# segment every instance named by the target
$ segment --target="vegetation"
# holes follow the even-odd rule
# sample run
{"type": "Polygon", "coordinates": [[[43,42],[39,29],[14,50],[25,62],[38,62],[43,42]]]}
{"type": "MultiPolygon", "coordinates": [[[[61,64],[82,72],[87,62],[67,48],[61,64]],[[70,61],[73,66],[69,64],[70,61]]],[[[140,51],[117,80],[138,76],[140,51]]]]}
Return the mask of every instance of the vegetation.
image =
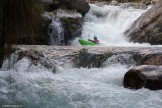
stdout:
{"type": "Polygon", "coordinates": [[[31,38],[31,42],[35,32],[38,31],[39,28],[42,20],[42,16],[41,16],[43,11],[43,7],[40,0],[0,0],[0,46],[0,67],[1,67],[3,59],[4,53],[4,48],[5,44],[9,44],[9,45],[16,42],[18,38],[20,38],[24,36],[27,36],[31,38]]]}

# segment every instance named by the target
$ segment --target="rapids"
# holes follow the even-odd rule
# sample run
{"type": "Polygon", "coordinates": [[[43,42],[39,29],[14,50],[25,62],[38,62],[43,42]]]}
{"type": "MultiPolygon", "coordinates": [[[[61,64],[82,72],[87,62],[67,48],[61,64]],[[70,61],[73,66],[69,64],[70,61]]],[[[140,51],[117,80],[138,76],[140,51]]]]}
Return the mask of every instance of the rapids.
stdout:
{"type": "MultiPolygon", "coordinates": [[[[51,70],[44,67],[40,64],[36,66],[32,64],[31,60],[25,57],[17,62],[11,56],[11,60],[6,60],[3,67],[0,71],[0,107],[4,107],[7,106],[11,108],[17,105],[17,106],[25,108],[161,108],[162,104],[162,90],[155,91],[151,91],[147,89],[132,90],[124,88],[122,84],[124,74],[131,68],[135,66],[135,62],[130,54],[124,54],[120,55],[113,55],[112,57],[108,58],[106,62],[104,62],[102,68],[90,68],[92,69],[84,68],[66,67],[57,66],[55,75],[51,70]],[[9,68],[7,64],[9,62],[11,67],[9,68]]],[[[150,46],[147,44],[136,44],[130,43],[124,38],[123,34],[140,15],[147,10],[133,9],[123,9],[119,7],[113,6],[104,6],[100,7],[92,4],[90,12],[85,16],[83,29],[82,36],[83,39],[87,39],[89,34],[89,38],[93,38],[93,35],[97,35],[101,43],[101,46],[130,46],[128,47],[137,46],[150,46]]],[[[77,46],[78,44],[77,39],[73,41],[73,45],[77,46]]],[[[56,27],[61,27],[58,23],[56,27]]],[[[64,58],[61,59],[64,61],[64,58]]]]}
{"type": "Polygon", "coordinates": [[[123,77],[127,70],[134,66],[135,62],[130,54],[118,54],[120,55],[115,55],[107,59],[103,64],[102,68],[93,68],[89,69],[85,68],[76,68],[70,67],[66,68],[62,67],[57,67],[55,75],[51,70],[45,68],[39,64],[36,66],[31,63],[31,60],[25,57],[14,64],[10,63],[11,66],[9,70],[5,68],[5,64],[0,73],[0,106],[2,107],[5,105],[18,105],[24,108],[138,108],[161,108],[162,104],[162,90],[156,91],[151,91],[147,89],[133,90],[127,89],[122,86],[123,77]]]}
{"type": "MultiPolygon", "coordinates": [[[[99,6],[92,4],[91,5],[90,11],[85,15],[82,33],[81,39],[82,38],[88,41],[88,38],[93,39],[93,36],[96,35],[100,41],[100,46],[117,46],[124,47],[143,46],[150,46],[150,45],[146,43],[142,44],[136,43],[135,44],[128,41],[124,35],[124,32],[129,29],[135,20],[143,13],[147,11],[147,9],[143,10],[142,9],[126,8],[123,9],[122,7],[118,6],[113,6],[107,5],[99,6]]],[[[79,45],[78,40],[78,38],[72,42],[72,45],[79,45]]]]}

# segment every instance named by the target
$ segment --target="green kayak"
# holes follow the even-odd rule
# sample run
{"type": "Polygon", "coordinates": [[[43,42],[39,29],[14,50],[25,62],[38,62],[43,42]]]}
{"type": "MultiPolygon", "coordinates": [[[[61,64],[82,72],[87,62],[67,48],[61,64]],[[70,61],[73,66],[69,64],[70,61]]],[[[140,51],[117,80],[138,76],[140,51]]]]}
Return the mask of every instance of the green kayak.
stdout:
{"type": "Polygon", "coordinates": [[[89,46],[98,45],[96,43],[89,41],[81,39],[78,40],[81,45],[91,45],[89,46]]]}

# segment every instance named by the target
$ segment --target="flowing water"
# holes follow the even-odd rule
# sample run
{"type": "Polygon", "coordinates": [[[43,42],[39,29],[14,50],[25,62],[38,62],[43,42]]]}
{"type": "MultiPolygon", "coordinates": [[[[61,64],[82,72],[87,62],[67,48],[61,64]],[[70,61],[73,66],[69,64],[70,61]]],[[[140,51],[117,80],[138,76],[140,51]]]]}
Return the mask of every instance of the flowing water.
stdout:
{"type": "Polygon", "coordinates": [[[52,19],[52,23],[49,25],[48,30],[48,34],[50,39],[49,42],[50,45],[60,45],[65,43],[63,43],[64,41],[64,28],[63,30],[62,24],[59,18],[58,18],[51,13],[45,13],[44,16],[50,19],[52,19]]]}
{"type": "MultiPolygon", "coordinates": [[[[118,55],[111,56],[105,63],[104,61],[102,68],[93,68],[89,69],[85,68],[71,68],[73,67],[66,68],[62,67],[58,67],[55,74],[50,70],[45,68],[39,64],[35,67],[28,58],[24,58],[20,60],[15,64],[12,62],[10,63],[11,67],[9,70],[4,63],[4,66],[0,72],[0,107],[4,107],[6,105],[11,105],[10,108],[14,105],[21,105],[18,107],[29,108],[161,108],[162,104],[162,90],[155,91],[151,91],[147,89],[133,90],[127,89],[122,86],[123,77],[126,72],[136,64],[133,59],[132,55],[126,54],[122,54],[118,55]]],[[[124,40],[122,33],[129,28],[135,19],[142,14],[146,10],[130,9],[120,9],[119,7],[109,6],[99,7],[91,4],[91,11],[86,15],[84,25],[83,31],[82,38],[86,39],[89,34],[91,39],[95,34],[102,41],[104,46],[110,45],[114,46],[118,45],[123,46],[129,45],[130,46],[135,45],[124,40]],[[92,15],[95,10],[96,15],[92,15]]],[[[77,41],[73,43],[77,46],[77,41]]]]}
{"type": "MultiPolygon", "coordinates": [[[[84,22],[82,34],[81,38],[88,40],[88,38],[93,39],[94,35],[98,37],[98,39],[100,42],[100,46],[122,46],[126,47],[137,46],[151,46],[148,44],[140,44],[136,43],[136,44],[128,42],[128,41],[124,35],[124,32],[130,28],[133,23],[140,15],[146,11],[148,10],[146,8],[146,10],[130,8],[123,9],[122,7],[118,6],[111,6],[107,5],[99,6],[92,4],[91,3],[91,8],[89,12],[90,13],[87,13],[84,19],[84,22]]],[[[73,41],[73,45],[79,45],[78,40],[79,39],[77,39],[73,41]]]]}
{"type": "Polygon", "coordinates": [[[35,67],[28,58],[24,58],[11,67],[10,70],[5,70],[5,68],[0,71],[0,106],[9,105],[20,105],[24,108],[138,108],[161,108],[162,104],[162,90],[156,91],[151,91],[147,89],[133,90],[127,89],[122,86],[123,77],[128,69],[135,65],[135,62],[130,54],[120,54],[119,55],[115,55],[111,57],[103,64],[103,68],[94,68],[90,69],[82,68],[67,68],[59,67],[55,75],[52,71],[45,68],[39,64],[35,67]]]}

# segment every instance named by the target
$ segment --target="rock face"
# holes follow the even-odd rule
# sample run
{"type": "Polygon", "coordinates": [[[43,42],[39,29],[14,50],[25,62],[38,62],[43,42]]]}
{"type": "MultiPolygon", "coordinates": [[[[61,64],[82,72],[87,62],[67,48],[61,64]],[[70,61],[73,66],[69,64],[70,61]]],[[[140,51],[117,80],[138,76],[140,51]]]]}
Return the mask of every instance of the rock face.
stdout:
{"type": "Polygon", "coordinates": [[[139,66],[129,70],[125,75],[124,78],[124,82],[123,80],[124,87],[134,89],[138,89],[143,88],[141,87],[147,88],[151,90],[157,90],[162,89],[162,66],[148,65],[143,65],[139,66]]]}
{"type": "Polygon", "coordinates": [[[88,52],[88,50],[86,49],[82,49],[81,51],[80,49],[79,55],[76,57],[74,63],[75,61],[75,66],[78,67],[82,67],[87,68],[85,67],[90,68],[97,67],[97,68],[101,67],[102,63],[105,61],[108,56],[109,55],[105,56],[107,55],[103,53],[103,54],[98,53],[98,54],[88,52]]]}
{"type": "Polygon", "coordinates": [[[47,69],[51,69],[54,73],[55,71],[55,67],[56,69],[55,65],[56,67],[55,63],[52,62],[48,59],[44,57],[46,56],[42,55],[44,54],[36,51],[31,51],[33,50],[27,51],[21,50],[19,51],[18,52],[18,56],[17,60],[20,60],[24,57],[28,57],[30,60],[31,58],[32,64],[37,65],[38,65],[38,63],[47,68],[47,69]]]}
{"type": "Polygon", "coordinates": [[[130,40],[130,41],[142,43],[148,43],[156,45],[158,44],[162,44],[162,2],[161,0],[159,1],[150,9],[140,17],[136,20],[132,27],[125,33],[126,35],[130,40]]]}
{"type": "Polygon", "coordinates": [[[72,40],[76,37],[77,37],[81,36],[83,15],[89,11],[90,7],[88,3],[84,0],[41,0],[43,4],[44,4],[46,8],[47,6],[46,11],[49,11],[44,14],[44,17],[46,24],[44,24],[43,30],[43,36],[45,36],[48,41],[48,44],[53,45],[69,45],[71,40],[72,40]]]}
{"type": "Polygon", "coordinates": [[[119,4],[120,3],[115,0],[112,0],[110,4],[111,5],[118,6],[119,4]]]}
{"type": "Polygon", "coordinates": [[[141,59],[139,65],[155,65],[159,66],[162,65],[162,53],[157,53],[153,54],[149,54],[145,56],[142,58],[141,59]]]}
{"type": "Polygon", "coordinates": [[[3,54],[4,50],[4,46],[3,35],[3,31],[2,33],[3,29],[2,31],[3,27],[3,5],[4,4],[0,3],[0,69],[1,67],[3,62],[4,52],[3,54]]]}
{"type": "Polygon", "coordinates": [[[84,0],[42,0],[42,3],[46,6],[44,7],[48,7],[47,10],[48,11],[53,11],[55,9],[70,9],[75,10],[83,15],[83,16],[89,11],[90,7],[88,3],[84,0]]]}
{"type": "Polygon", "coordinates": [[[66,0],[67,4],[67,8],[69,9],[73,9],[77,10],[77,12],[81,13],[83,16],[89,11],[90,7],[86,1],[84,0],[66,0]]]}
{"type": "Polygon", "coordinates": [[[70,44],[70,41],[77,37],[79,37],[81,35],[82,27],[82,22],[83,18],[81,14],[80,14],[74,10],[56,9],[58,10],[55,10],[50,13],[46,13],[46,15],[45,15],[47,19],[51,20],[52,23],[49,25],[48,32],[47,34],[50,39],[50,44],[57,45],[66,45],[70,44]]]}
{"type": "Polygon", "coordinates": [[[147,9],[147,6],[145,4],[133,3],[125,3],[120,6],[120,7],[125,9],[126,8],[132,8],[133,7],[135,9],[147,9]]]}
{"type": "Polygon", "coordinates": [[[143,0],[140,2],[146,5],[154,4],[160,0],[143,0]]]}
{"type": "Polygon", "coordinates": [[[146,5],[150,5],[151,4],[151,0],[142,0],[141,3],[146,5]]]}

